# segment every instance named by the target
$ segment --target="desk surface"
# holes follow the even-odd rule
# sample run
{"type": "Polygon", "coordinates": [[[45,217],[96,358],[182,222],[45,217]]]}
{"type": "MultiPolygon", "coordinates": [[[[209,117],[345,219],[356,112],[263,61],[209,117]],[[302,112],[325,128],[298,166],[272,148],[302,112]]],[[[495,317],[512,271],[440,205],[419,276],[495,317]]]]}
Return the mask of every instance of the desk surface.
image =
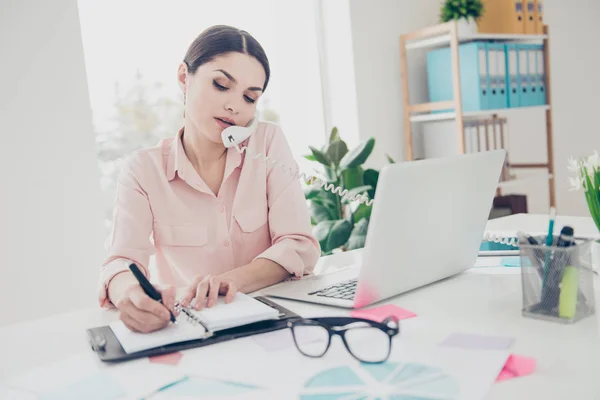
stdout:
{"type": "MultiPolygon", "coordinates": [[[[487,399],[529,399],[533,398],[554,399],[600,399],[600,345],[598,316],[593,316],[572,325],[563,325],[521,317],[521,283],[519,273],[508,273],[500,267],[470,270],[451,278],[396,297],[387,301],[417,313],[418,317],[402,321],[402,335],[411,339],[432,343],[439,342],[452,332],[457,331],[516,337],[513,353],[536,357],[538,364],[536,372],[530,376],[516,379],[493,385],[487,399]]],[[[85,328],[108,323],[117,317],[115,311],[93,309],[31,321],[0,328],[0,379],[22,372],[28,369],[89,350],[85,335],[85,328]]],[[[339,315],[349,314],[347,310],[276,299],[283,305],[304,316],[339,315]]],[[[323,258],[316,269],[322,273],[349,265],[360,257],[360,250],[323,258]]],[[[517,229],[544,217],[523,215],[490,221],[490,225],[499,230],[517,229]]],[[[587,224],[591,221],[563,218],[563,223],[578,223],[587,224]]],[[[596,280],[596,303],[600,295],[600,283],[596,280]]]]}

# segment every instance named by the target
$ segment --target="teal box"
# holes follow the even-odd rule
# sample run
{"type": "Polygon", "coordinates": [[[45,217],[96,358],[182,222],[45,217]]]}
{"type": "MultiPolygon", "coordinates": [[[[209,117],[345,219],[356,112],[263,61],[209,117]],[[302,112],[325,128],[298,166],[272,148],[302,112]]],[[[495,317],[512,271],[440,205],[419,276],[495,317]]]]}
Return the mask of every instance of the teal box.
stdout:
{"type": "MultiPolygon", "coordinates": [[[[480,42],[464,43],[459,46],[459,62],[461,86],[461,96],[463,112],[486,110],[490,108],[488,65],[486,43],[480,42]]],[[[428,51],[427,58],[427,73],[429,98],[431,102],[448,101],[453,99],[452,65],[451,60],[450,47],[428,51]]]]}

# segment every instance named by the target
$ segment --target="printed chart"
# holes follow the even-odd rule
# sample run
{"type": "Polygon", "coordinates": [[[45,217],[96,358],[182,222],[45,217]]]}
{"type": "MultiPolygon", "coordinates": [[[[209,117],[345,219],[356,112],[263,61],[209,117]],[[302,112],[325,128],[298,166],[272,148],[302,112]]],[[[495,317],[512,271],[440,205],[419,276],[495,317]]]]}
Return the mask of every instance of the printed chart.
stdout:
{"type": "Polygon", "coordinates": [[[448,400],[460,398],[460,387],[458,381],[445,373],[441,368],[415,363],[386,363],[384,364],[365,364],[354,366],[347,365],[327,369],[315,375],[306,382],[299,397],[303,400],[354,400],[363,399],[394,400],[448,400]]]}

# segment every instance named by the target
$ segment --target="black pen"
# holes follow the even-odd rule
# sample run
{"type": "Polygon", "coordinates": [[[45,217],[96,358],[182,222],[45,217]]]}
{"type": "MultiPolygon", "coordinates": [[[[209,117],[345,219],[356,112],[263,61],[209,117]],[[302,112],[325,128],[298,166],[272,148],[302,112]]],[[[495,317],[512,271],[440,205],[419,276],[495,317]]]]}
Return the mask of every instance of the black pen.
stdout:
{"type": "MultiPolygon", "coordinates": [[[[154,300],[159,302],[159,303],[163,304],[161,295],[147,279],[144,275],[139,269],[135,263],[131,263],[129,267],[133,274],[140,284],[142,288],[147,295],[154,300]]],[[[171,322],[175,323],[176,320],[172,312],[169,310],[171,322]]]]}

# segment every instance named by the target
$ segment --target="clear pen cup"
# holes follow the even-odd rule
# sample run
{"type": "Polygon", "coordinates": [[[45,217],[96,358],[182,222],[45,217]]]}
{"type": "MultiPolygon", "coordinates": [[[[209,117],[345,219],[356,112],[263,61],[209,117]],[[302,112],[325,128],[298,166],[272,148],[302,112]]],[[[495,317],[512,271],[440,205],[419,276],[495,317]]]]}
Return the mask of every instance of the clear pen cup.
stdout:
{"type": "MultiPolygon", "coordinates": [[[[564,247],[524,244],[519,244],[521,267],[523,303],[522,316],[563,323],[573,323],[595,313],[594,278],[594,272],[592,268],[591,245],[592,241],[586,240],[577,240],[574,246],[564,247]]],[[[545,243],[546,236],[534,237],[540,243],[545,243]]],[[[558,240],[555,236],[554,243],[558,240]]]]}

